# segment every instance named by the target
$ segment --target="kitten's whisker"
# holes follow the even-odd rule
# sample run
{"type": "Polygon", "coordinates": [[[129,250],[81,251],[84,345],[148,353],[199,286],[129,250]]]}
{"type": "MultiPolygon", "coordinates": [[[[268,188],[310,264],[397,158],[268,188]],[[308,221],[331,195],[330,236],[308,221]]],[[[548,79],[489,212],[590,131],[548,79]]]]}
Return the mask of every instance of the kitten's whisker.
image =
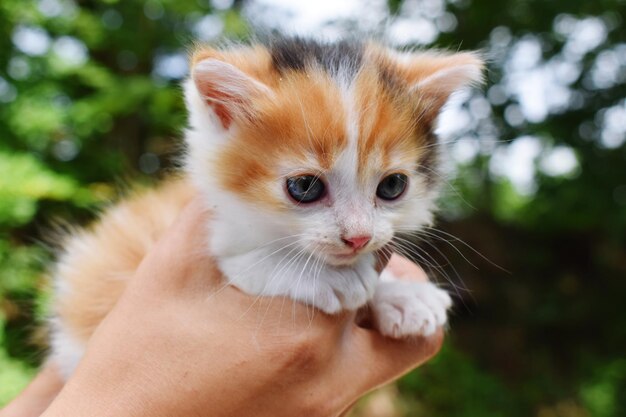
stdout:
{"type": "MultiPolygon", "coordinates": [[[[305,247],[293,257],[283,266],[279,272],[280,274],[286,268],[287,268],[296,262],[306,251],[306,247],[305,247]]],[[[284,305],[286,301],[286,300],[289,296],[289,294],[285,294],[282,301],[281,305],[281,309],[279,315],[279,319],[283,320],[282,319],[282,315],[284,310],[284,305]]]]}
{"type": "MultiPolygon", "coordinates": [[[[423,252],[424,255],[429,257],[435,265],[443,271],[443,267],[447,266],[451,267],[457,276],[459,278],[460,278],[454,267],[447,257],[435,246],[429,241],[418,236],[414,236],[422,242],[429,245],[431,247],[436,251],[445,259],[446,263],[445,265],[440,265],[428,252],[424,251],[423,252]]],[[[406,245],[413,248],[417,251],[421,250],[422,248],[414,242],[410,240],[404,238],[400,236],[397,236],[393,238],[404,241],[406,245]]]]}
{"type": "Polygon", "coordinates": [[[452,183],[445,178],[445,177],[435,170],[425,165],[420,165],[420,169],[424,169],[430,172],[435,175],[453,191],[455,195],[461,199],[467,206],[476,211],[476,207],[475,207],[463,197],[463,196],[452,183]]]}
{"type": "Polygon", "coordinates": [[[312,307],[312,314],[310,319],[308,329],[312,324],[317,308],[315,302],[315,297],[317,293],[316,289],[317,281],[326,263],[327,255],[323,254],[323,259],[318,256],[315,266],[316,270],[313,276],[313,287],[314,289],[312,307]]]}
{"type": "MultiPolygon", "coordinates": [[[[300,281],[304,278],[304,273],[309,262],[313,256],[317,248],[314,247],[312,251],[310,252],[309,256],[302,267],[300,271],[300,273],[299,277],[297,281],[298,283],[295,293],[298,293],[299,285],[300,281]]],[[[295,303],[294,305],[294,316],[295,314],[295,303]]],[[[308,304],[307,306],[307,317],[308,315],[308,304]]]]}
{"type": "Polygon", "coordinates": [[[510,274],[511,272],[500,266],[495,263],[489,259],[479,251],[460,238],[452,234],[436,228],[428,226],[424,228],[433,232],[437,232],[449,237],[462,244],[480,257],[491,265],[501,270],[502,271],[510,274]]]}
{"type": "MultiPolygon", "coordinates": [[[[316,276],[317,266],[320,260],[319,256],[315,256],[311,269],[313,271],[311,275],[312,279],[311,285],[313,289],[313,296],[310,305],[313,306],[311,316],[309,316],[308,309],[309,303],[307,303],[307,316],[309,319],[309,327],[313,319],[311,318],[314,314],[315,310],[315,297],[316,293],[315,289],[316,285],[316,276]]],[[[312,253],[314,253],[318,248],[317,244],[313,249],[312,253]]]]}
{"type": "Polygon", "coordinates": [[[299,233],[301,234],[296,234],[285,236],[266,242],[265,242],[261,245],[256,247],[255,249],[258,249],[263,248],[272,244],[276,242],[288,239],[292,239],[298,237],[306,236],[308,234],[304,233],[299,233]]]}
{"type": "MultiPolygon", "coordinates": [[[[409,240],[403,238],[399,236],[394,236],[394,242],[398,243],[402,242],[405,247],[410,250],[414,250],[419,251],[421,248],[413,242],[409,240]]],[[[426,252],[424,252],[424,255],[429,256],[430,262],[426,265],[433,268],[442,268],[446,266],[440,264],[432,257],[426,252]]],[[[420,255],[419,253],[415,253],[415,255],[420,255]]],[[[425,259],[422,260],[426,261],[425,259]]]]}
{"type": "Polygon", "coordinates": [[[284,255],[274,267],[274,268],[270,274],[270,278],[265,284],[262,291],[256,295],[254,299],[246,311],[242,314],[240,318],[243,318],[263,295],[275,280],[277,276],[273,274],[277,267],[286,259],[294,259],[289,257],[290,254],[297,250],[299,250],[295,257],[306,249],[297,246],[292,248],[288,253],[284,255]]]}
{"type": "Polygon", "coordinates": [[[209,293],[208,300],[220,294],[224,290],[233,282],[240,278],[254,267],[271,256],[285,249],[290,246],[292,246],[300,241],[295,241],[283,246],[275,251],[254,263],[238,273],[234,276],[227,279],[223,285],[218,289],[210,294],[209,293]]]}
{"type": "MultiPolygon", "coordinates": [[[[307,250],[307,245],[299,250],[295,255],[288,260],[285,266],[288,266],[296,262],[301,256],[305,254],[307,250]]],[[[274,282],[275,279],[281,275],[275,274],[272,271],[270,280],[266,284],[263,291],[255,298],[254,302],[257,302],[270,284],[274,282]]],[[[275,297],[271,297],[268,303],[268,305],[262,317],[261,318],[257,327],[257,332],[260,328],[264,320],[268,313],[274,298],[275,297]]],[[[283,294],[282,297],[288,297],[290,294],[283,294]]],[[[287,259],[287,254],[283,259],[283,260],[287,259]]],[[[281,268],[280,274],[284,268],[281,268]]],[[[281,316],[282,314],[282,307],[281,309],[281,316]]],[[[282,259],[280,263],[278,264],[282,263],[282,259]]],[[[277,268],[275,266],[274,270],[277,268]]]]}
{"type": "MultiPolygon", "coordinates": [[[[304,273],[309,262],[317,249],[315,246],[312,251],[310,253],[302,268],[301,268],[299,276],[296,282],[295,294],[296,293],[297,295],[300,285],[300,284],[304,277],[304,273]]],[[[295,324],[295,311],[296,303],[292,303],[292,314],[295,324]]],[[[305,299],[305,304],[307,304],[307,316],[308,314],[308,304],[305,299]]]]}
{"type": "MultiPolygon", "coordinates": [[[[446,239],[441,238],[441,237],[427,231],[422,231],[420,234],[423,235],[439,240],[446,243],[447,244],[451,247],[470,265],[477,270],[479,269],[476,265],[471,262],[457,247],[448,240],[446,239]]],[[[417,235],[416,233],[415,237],[420,237],[418,233],[417,235]]]]}
{"type": "Polygon", "coordinates": [[[406,246],[406,245],[396,241],[393,246],[394,250],[398,251],[398,253],[410,259],[413,257],[417,257],[422,264],[422,265],[426,270],[426,274],[434,278],[436,277],[435,271],[439,274],[444,277],[447,282],[453,282],[448,276],[445,270],[440,266],[431,262],[431,261],[435,262],[430,255],[425,252],[422,255],[417,248],[411,248],[406,246]],[[424,257],[428,255],[428,259],[424,257]]]}
{"type": "MultiPolygon", "coordinates": [[[[299,240],[295,241],[281,247],[253,264],[248,266],[245,270],[239,272],[238,275],[228,280],[219,288],[208,296],[210,298],[222,292],[230,283],[230,282],[239,277],[243,274],[247,272],[260,263],[269,257],[285,249],[290,246],[299,242],[299,240]]],[[[293,238],[306,235],[304,234],[296,234],[287,236],[272,240],[257,248],[260,249],[272,243],[287,239],[293,238]]],[[[203,256],[207,256],[207,253],[203,250],[198,252],[203,256]]]]}
{"type": "MultiPolygon", "coordinates": [[[[315,274],[317,264],[320,258],[316,256],[313,260],[311,267],[312,272],[310,275],[311,282],[310,284],[313,289],[313,292],[311,300],[307,300],[306,305],[306,309],[307,317],[309,320],[309,326],[311,322],[311,318],[314,313],[315,297],[315,287],[316,283],[315,274]],[[312,306],[311,315],[309,315],[309,307],[312,306]]],[[[313,253],[318,249],[315,246],[312,253],[313,253]]]]}
{"type": "Polygon", "coordinates": [[[252,264],[242,271],[239,272],[236,276],[231,279],[233,281],[240,277],[242,274],[247,272],[267,259],[271,257],[281,251],[291,246],[301,243],[300,239],[285,245],[265,256],[259,260],[252,264]]]}
{"type": "Polygon", "coordinates": [[[380,256],[383,256],[383,265],[385,265],[385,269],[387,264],[388,264],[393,253],[393,251],[389,243],[379,250],[380,256]]]}
{"type": "MultiPolygon", "coordinates": [[[[468,308],[464,300],[464,297],[461,296],[461,291],[462,291],[471,295],[471,294],[457,270],[447,257],[435,246],[427,240],[422,239],[418,237],[421,241],[433,248],[436,252],[446,260],[447,264],[452,270],[457,280],[463,285],[461,286],[457,285],[450,277],[445,271],[444,267],[436,267],[437,271],[441,274],[452,287],[457,295],[462,301],[465,307],[468,308]]],[[[421,249],[417,244],[408,240],[404,239],[405,242],[411,244],[415,249],[417,251],[421,249]]],[[[424,251],[423,254],[428,257],[434,261],[431,255],[424,251]]],[[[397,236],[395,238],[403,239],[397,236]]],[[[415,254],[419,254],[418,252],[415,254]]],[[[419,258],[423,259],[422,257],[419,258]]]]}
{"type": "Polygon", "coordinates": [[[304,246],[297,246],[293,248],[278,261],[272,270],[269,275],[270,279],[266,283],[262,292],[263,294],[267,289],[276,279],[280,277],[282,272],[291,265],[297,261],[300,256],[306,252],[306,245],[304,246]],[[294,255],[290,256],[294,251],[298,251],[294,255]]]}
{"type": "Polygon", "coordinates": [[[434,270],[435,270],[444,277],[446,281],[451,285],[453,291],[460,297],[460,293],[458,288],[447,275],[447,273],[443,269],[429,265],[429,262],[420,254],[412,250],[408,251],[411,253],[407,253],[407,249],[394,244],[394,250],[399,254],[408,258],[411,258],[411,254],[418,257],[421,261],[427,264],[426,272],[428,276],[432,278],[435,277],[434,270]]]}
{"type": "MultiPolygon", "coordinates": [[[[439,272],[439,273],[453,288],[459,297],[460,295],[459,290],[463,288],[459,288],[449,276],[443,267],[437,264],[430,254],[424,251],[425,252],[420,253],[420,247],[413,242],[404,239],[403,249],[404,248],[416,256],[430,268],[439,272]],[[427,256],[434,264],[430,263],[424,256],[427,256]]],[[[455,268],[451,264],[450,266],[458,279],[462,282],[461,278],[455,268]]],[[[395,238],[398,239],[397,235],[395,238]]],[[[398,240],[395,241],[398,243],[398,240]]]]}
{"type": "MultiPolygon", "coordinates": [[[[299,301],[292,299],[292,322],[294,326],[296,322],[295,317],[295,311],[296,305],[299,301]]],[[[295,283],[295,289],[294,294],[298,294],[298,290],[299,288],[300,282],[303,276],[302,271],[301,272],[297,279],[295,283]]],[[[308,258],[309,260],[312,254],[313,253],[310,253],[308,258]]]]}
{"type": "MultiPolygon", "coordinates": [[[[288,296],[286,295],[283,299],[281,306],[280,314],[279,316],[282,320],[282,316],[284,309],[285,303],[287,299],[288,296]]],[[[297,258],[289,261],[287,264],[288,265],[295,263],[297,260],[297,258]]],[[[302,253],[304,253],[304,248],[302,251],[298,253],[298,257],[301,256],[302,253]]],[[[284,268],[285,267],[281,268],[281,273],[283,268],[284,270],[284,268]]]]}

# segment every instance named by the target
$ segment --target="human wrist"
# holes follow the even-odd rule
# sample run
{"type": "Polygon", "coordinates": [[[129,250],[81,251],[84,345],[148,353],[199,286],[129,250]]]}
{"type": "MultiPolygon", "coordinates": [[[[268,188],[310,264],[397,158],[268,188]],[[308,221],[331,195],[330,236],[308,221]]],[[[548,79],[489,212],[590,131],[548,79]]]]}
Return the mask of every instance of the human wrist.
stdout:
{"type": "Polygon", "coordinates": [[[158,417],[172,415],[164,412],[163,405],[172,403],[176,399],[169,398],[171,392],[167,368],[159,365],[158,358],[154,358],[149,351],[140,351],[131,345],[123,348],[124,356],[117,355],[101,343],[90,348],[77,369],[48,409],[41,415],[45,417],[72,417],[76,416],[105,417],[158,417]]]}

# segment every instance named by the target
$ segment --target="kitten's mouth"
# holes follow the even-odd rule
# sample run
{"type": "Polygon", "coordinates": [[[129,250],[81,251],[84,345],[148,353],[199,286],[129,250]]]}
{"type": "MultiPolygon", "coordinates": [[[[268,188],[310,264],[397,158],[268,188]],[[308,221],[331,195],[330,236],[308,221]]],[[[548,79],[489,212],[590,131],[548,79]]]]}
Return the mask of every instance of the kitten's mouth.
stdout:
{"type": "Polygon", "coordinates": [[[350,265],[354,263],[363,253],[362,251],[352,251],[354,252],[342,253],[334,253],[330,254],[327,258],[327,262],[332,265],[343,266],[350,265]]]}
{"type": "Polygon", "coordinates": [[[356,258],[359,254],[359,252],[352,252],[354,253],[342,254],[334,254],[333,256],[338,259],[352,259],[356,258]]]}
{"type": "Polygon", "coordinates": [[[358,259],[367,254],[375,251],[378,249],[378,245],[368,245],[360,248],[332,247],[327,247],[322,252],[324,255],[325,262],[330,265],[343,267],[352,265],[359,260],[358,259]]]}

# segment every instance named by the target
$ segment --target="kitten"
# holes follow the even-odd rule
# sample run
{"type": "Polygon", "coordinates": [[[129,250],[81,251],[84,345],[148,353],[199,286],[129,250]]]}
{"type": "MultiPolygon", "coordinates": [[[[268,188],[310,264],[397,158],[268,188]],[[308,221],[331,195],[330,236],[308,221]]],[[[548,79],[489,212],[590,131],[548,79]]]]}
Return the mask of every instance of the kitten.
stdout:
{"type": "Polygon", "coordinates": [[[437,115],[453,91],[481,80],[483,62],[473,53],[396,52],[373,42],[321,42],[296,38],[279,38],[267,45],[236,46],[223,50],[200,48],[192,56],[190,78],[183,84],[190,122],[186,135],[186,177],[125,201],[110,209],[94,227],[71,236],[57,265],[51,357],[67,376],[74,369],[92,332],[114,304],[145,254],[195,193],[201,192],[212,212],[207,251],[214,256],[229,283],[252,295],[286,296],[332,314],[345,309],[355,310],[370,302],[377,328],[390,337],[429,335],[446,322],[446,311],[451,303],[448,295],[431,283],[398,282],[386,271],[380,279],[374,268],[376,257],[397,233],[418,229],[431,222],[437,190],[438,153],[433,128],[437,115]]]}

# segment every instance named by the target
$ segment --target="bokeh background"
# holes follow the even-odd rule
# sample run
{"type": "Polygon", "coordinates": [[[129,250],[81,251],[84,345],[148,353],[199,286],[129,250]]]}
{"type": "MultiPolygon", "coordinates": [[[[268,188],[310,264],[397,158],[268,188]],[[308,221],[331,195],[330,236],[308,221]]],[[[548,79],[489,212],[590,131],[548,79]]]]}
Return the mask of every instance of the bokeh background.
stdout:
{"type": "Polygon", "coordinates": [[[354,416],[515,417],[626,417],[626,45],[624,0],[327,0],[305,1],[273,0],[1,0],[0,5],[0,406],[10,400],[33,377],[45,346],[39,324],[45,316],[47,291],[42,272],[53,257],[45,241],[46,231],[59,222],[86,223],[130,183],[153,183],[171,170],[185,119],[179,84],[187,72],[186,49],[194,40],[213,42],[224,38],[245,39],[252,33],[276,31],[317,35],[332,39],[346,34],[375,33],[397,46],[482,50],[490,60],[485,89],[458,94],[440,119],[440,132],[447,149],[447,179],[437,229],[429,230],[417,253],[423,265],[458,297],[445,347],[435,360],[358,404],[354,416]]]}

